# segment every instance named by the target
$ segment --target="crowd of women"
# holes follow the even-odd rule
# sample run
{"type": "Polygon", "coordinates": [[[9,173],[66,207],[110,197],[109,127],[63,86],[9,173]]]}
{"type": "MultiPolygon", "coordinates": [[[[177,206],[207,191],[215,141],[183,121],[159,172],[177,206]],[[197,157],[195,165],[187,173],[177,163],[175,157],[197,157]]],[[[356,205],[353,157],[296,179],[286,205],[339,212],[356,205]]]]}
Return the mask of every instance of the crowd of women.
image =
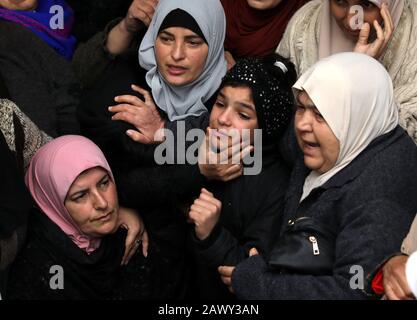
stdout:
{"type": "Polygon", "coordinates": [[[0,293],[2,299],[298,299],[415,299],[417,292],[417,82],[417,0],[146,0],[120,1],[109,14],[104,0],[87,9],[75,0],[0,0],[0,171],[2,180],[0,196],[0,293]],[[248,159],[253,157],[261,169],[255,174],[248,174],[248,159]],[[94,21],[95,12],[106,12],[106,19],[94,21]],[[161,164],[160,157],[171,160],[161,164]],[[127,8],[124,16],[116,17],[127,8]]]}

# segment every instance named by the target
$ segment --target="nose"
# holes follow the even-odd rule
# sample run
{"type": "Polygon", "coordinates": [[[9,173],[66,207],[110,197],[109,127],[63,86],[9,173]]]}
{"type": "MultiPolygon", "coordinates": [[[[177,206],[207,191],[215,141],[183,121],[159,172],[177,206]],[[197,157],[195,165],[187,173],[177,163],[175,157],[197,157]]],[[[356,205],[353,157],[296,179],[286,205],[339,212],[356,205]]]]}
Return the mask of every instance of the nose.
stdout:
{"type": "Polygon", "coordinates": [[[106,199],[105,195],[98,191],[94,194],[94,200],[93,198],[94,203],[93,204],[95,209],[98,210],[103,210],[107,209],[108,205],[108,201],[106,199]]]}
{"type": "Polygon", "coordinates": [[[313,117],[314,117],[313,113],[310,109],[306,109],[305,111],[301,113],[296,115],[295,122],[295,127],[297,131],[302,132],[311,132],[312,130],[313,117]]]}
{"type": "Polygon", "coordinates": [[[224,127],[230,127],[231,125],[231,112],[230,108],[225,108],[219,115],[217,120],[220,125],[224,127]]]}
{"type": "Polygon", "coordinates": [[[172,48],[171,53],[172,58],[174,61],[178,61],[184,59],[185,57],[185,43],[182,41],[175,41],[172,48]]]}

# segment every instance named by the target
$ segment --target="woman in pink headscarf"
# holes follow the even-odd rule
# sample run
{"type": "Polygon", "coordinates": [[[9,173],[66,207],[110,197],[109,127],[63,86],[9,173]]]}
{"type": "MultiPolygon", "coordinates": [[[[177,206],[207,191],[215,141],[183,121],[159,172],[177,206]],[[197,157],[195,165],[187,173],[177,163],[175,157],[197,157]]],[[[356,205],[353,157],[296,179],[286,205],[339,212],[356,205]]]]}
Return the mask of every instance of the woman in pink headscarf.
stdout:
{"type": "Polygon", "coordinates": [[[16,260],[5,298],[14,299],[99,299],[147,298],[146,283],[141,278],[144,268],[144,257],[137,253],[123,270],[121,266],[124,249],[126,231],[119,228],[119,203],[113,174],[101,150],[88,139],[80,136],[63,136],[44,145],[33,158],[26,175],[26,184],[39,210],[33,213],[29,226],[27,246],[16,260]]]}
{"type": "Polygon", "coordinates": [[[394,87],[394,93],[400,116],[400,123],[417,144],[417,88],[415,84],[417,80],[417,37],[417,2],[413,0],[313,0],[306,4],[294,15],[287,28],[283,38],[277,49],[278,53],[285,57],[289,57],[296,66],[299,75],[303,74],[307,69],[320,59],[336,53],[353,51],[367,54],[380,61],[385,67],[391,76],[394,87]]]}

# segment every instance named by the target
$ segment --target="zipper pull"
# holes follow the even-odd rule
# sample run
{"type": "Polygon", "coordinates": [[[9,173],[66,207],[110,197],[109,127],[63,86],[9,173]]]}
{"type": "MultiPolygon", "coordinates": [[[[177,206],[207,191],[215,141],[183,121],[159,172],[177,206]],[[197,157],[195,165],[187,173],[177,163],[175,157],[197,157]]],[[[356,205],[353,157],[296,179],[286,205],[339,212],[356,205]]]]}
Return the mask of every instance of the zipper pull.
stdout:
{"type": "Polygon", "coordinates": [[[318,255],[320,254],[319,249],[318,243],[316,238],[314,236],[311,236],[310,235],[309,240],[312,244],[313,249],[313,253],[314,255],[318,255]]]}

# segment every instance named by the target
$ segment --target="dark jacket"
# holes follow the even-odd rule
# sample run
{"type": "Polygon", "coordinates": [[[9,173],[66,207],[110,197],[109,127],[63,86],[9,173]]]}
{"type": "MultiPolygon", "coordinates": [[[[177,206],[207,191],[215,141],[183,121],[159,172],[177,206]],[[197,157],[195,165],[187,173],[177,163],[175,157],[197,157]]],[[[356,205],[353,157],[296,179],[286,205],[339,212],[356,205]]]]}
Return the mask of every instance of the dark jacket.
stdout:
{"type": "Polygon", "coordinates": [[[206,187],[209,191],[213,192],[214,196],[222,202],[222,209],[219,221],[208,238],[202,241],[195,236],[194,226],[190,232],[191,248],[194,260],[193,266],[194,278],[193,297],[204,299],[224,299],[232,298],[225,285],[221,281],[216,267],[223,265],[235,265],[247,258],[249,250],[255,247],[262,254],[268,254],[271,248],[274,233],[278,223],[282,218],[284,197],[288,184],[290,172],[278,152],[277,147],[264,147],[262,159],[262,171],[257,175],[244,175],[229,182],[210,182],[206,187]]]}
{"type": "MultiPolygon", "coordinates": [[[[24,242],[27,222],[27,218],[32,206],[32,200],[29,193],[24,184],[22,168],[19,168],[17,159],[22,156],[12,152],[9,149],[2,132],[0,130],[0,179],[1,183],[0,188],[0,294],[3,295],[10,266],[24,242]]],[[[19,140],[17,136],[15,140],[19,140]]]]}
{"type": "Polygon", "coordinates": [[[120,229],[115,233],[102,238],[100,247],[93,252],[88,254],[74,244],[72,240],[55,224],[44,214],[36,209],[32,214],[28,230],[27,243],[13,265],[5,298],[9,300],[29,300],[38,299],[54,300],[69,299],[73,300],[86,299],[144,299],[149,298],[150,287],[148,281],[149,276],[146,272],[146,262],[139,250],[132,258],[127,266],[120,266],[124,250],[124,244],[127,230],[120,229]]]}
{"type": "Polygon", "coordinates": [[[79,101],[80,89],[78,81],[71,67],[71,63],[66,60],[29,29],[18,24],[0,20],[0,72],[3,77],[10,96],[10,100],[16,103],[27,116],[41,129],[51,136],[74,133],[78,133],[79,129],[76,117],[76,107],[79,101]]]}
{"type": "Polygon", "coordinates": [[[339,172],[322,186],[313,190],[308,197],[299,203],[302,194],[304,181],[309,172],[301,159],[297,162],[292,175],[288,192],[286,196],[285,212],[281,232],[285,227],[286,221],[302,216],[310,216],[336,231],[337,235],[335,246],[335,259],[332,276],[317,276],[294,274],[279,274],[269,270],[261,256],[252,257],[237,266],[232,277],[232,284],[238,298],[243,299],[361,299],[369,297],[364,291],[350,288],[350,282],[355,273],[350,273],[351,267],[360,266],[364,272],[362,283],[364,287],[368,276],[379,264],[398,250],[417,210],[417,148],[401,127],[376,139],[355,159],[345,168],[339,172]]]}
{"type": "Polygon", "coordinates": [[[76,18],[74,24],[73,33],[79,42],[85,42],[104,28],[109,21],[117,17],[124,16],[132,2],[131,0],[120,0],[116,1],[112,0],[98,0],[94,1],[76,0],[66,0],[73,10],[76,18]]]}

